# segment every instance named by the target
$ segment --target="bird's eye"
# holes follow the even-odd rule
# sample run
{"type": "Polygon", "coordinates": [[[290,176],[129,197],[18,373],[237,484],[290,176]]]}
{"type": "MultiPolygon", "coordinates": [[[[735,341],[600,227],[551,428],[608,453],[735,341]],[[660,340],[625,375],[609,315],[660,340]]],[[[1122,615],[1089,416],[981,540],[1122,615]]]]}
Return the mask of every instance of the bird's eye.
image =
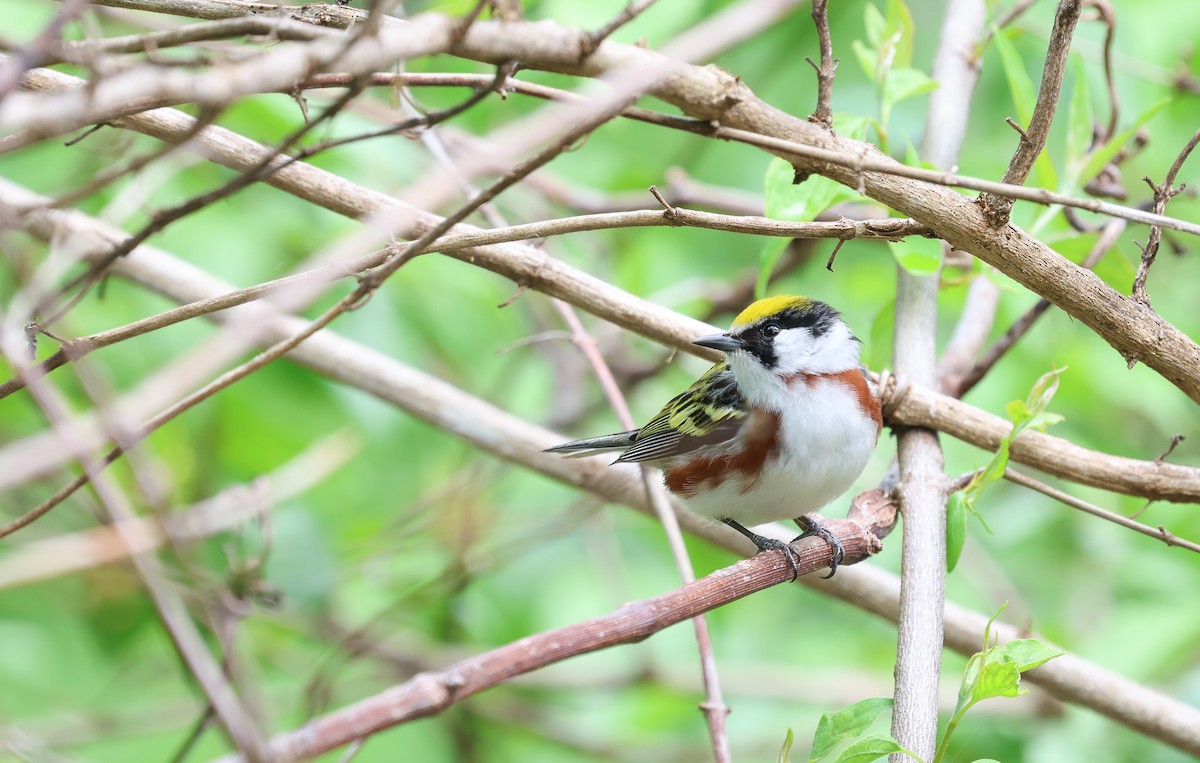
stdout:
{"type": "Polygon", "coordinates": [[[764,335],[768,337],[773,337],[777,335],[781,332],[781,328],[778,324],[772,323],[767,323],[762,330],[764,335]]]}

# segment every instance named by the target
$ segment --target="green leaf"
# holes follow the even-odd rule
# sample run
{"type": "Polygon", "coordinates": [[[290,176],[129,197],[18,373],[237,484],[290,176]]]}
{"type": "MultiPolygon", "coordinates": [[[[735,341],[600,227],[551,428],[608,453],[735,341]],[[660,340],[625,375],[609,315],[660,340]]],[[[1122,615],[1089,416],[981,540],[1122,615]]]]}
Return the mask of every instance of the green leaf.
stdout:
{"type": "Polygon", "coordinates": [[[916,760],[921,761],[919,757],[904,748],[892,737],[885,735],[871,735],[859,740],[851,745],[836,758],[836,763],[869,763],[887,755],[895,753],[902,753],[916,760]]]}
{"type": "Polygon", "coordinates": [[[985,627],[983,645],[982,651],[986,652],[992,647],[991,640],[991,631],[995,623],[1006,609],[1008,603],[1006,600],[989,619],[985,627]]]}
{"type": "Polygon", "coordinates": [[[913,68],[894,68],[889,72],[884,84],[882,96],[884,102],[890,106],[908,98],[922,95],[934,91],[939,87],[939,83],[920,70],[913,68]]]}
{"type": "Polygon", "coordinates": [[[819,721],[810,753],[812,760],[818,760],[830,754],[834,748],[861,735],[878,717],[892,708],[893,702],[891,698],[868,698],[835,712],[824,714],[819,721]]]}
{"type": "Polygon", "coordinates": [[[994,657],[1015,664],[1022,673],[1035,668],[1064,653],[1060,650],[1053,649],[1034,639],[1016,639],[994,648],[994,657]]]}
{"type": "Polygon", "coordinates": [[[755,299],[761,299],[765,297],[769,285],[770,277],[776,265],[788,246],[790,240],[783,237],[773,237],[766,240],[760,253],[758,273],[755,288],[755,299]]]}
{"type": "MultiPolygon", "coordinates": [[[[876,6],[869,4],[864,7],[864,26],[868,41],[872,47],[877,50],[881,48],[886,37],[887,23],[883,15],[876,6]]],[[[868,71],[868,75],[872,75],[872,71],[868,71]]]]}
{"type": "Polygon", "coordinates": [[[937,273],[940,267],[942,259],[942,243],[940,239],[929,239],[921,237],[910,237],[898,242],[888,242],[888,247],[899,265],[910,273],[917,275],[933,275],[937,273]]]}
{"type": "MultiPolygon", "coordinates": [[[[861,41],[856,39],[851,42],[851,48],[864,72],[869,80],[877,84],[879,76],[878,67],[879,56],[877,51],[861,41]]],[[[867,6],[868,9],[873,6],[867,6]]]]}
{"type": "Polygon", "coordinates": [[[1019,124],[1026,125],[1030,123],[1036,98],[1036,88],[1025,67],[1023,60],[1009,38],[1020,32],[1014,28],[998,32],[994,37],[993,42],[1000,56],[1014,104],[1019,124]]]}
{"type": "Polygon", "coordinates": [[[892,68],[904,68],[909,67],[912,61],[915,26],[910,12],[903,0],[889,0],[887,7],[886,29],[887,41],[894,51],[891,63],[892,68]]]}
{"type": "Polygon", "coordinates": [[[1090,148],[1093,136],[1094,118],[1081,58],[1073,53],[1071,59],[1074,81],[1068,111],[1065,162],[1068,169],[1078,166],[1081,159],[1090,148]]]}
{"type": "Polygon", "coordinates": [[[764,208],[766,216],[776,219],[798,222],[810,222],[831,206],[844,200],[858,198],[858,194],[845,186],[820,175],[810,175],[801,183],[795,185],[795,170],[786,160],[776,157],[769,163],[765,178],[764,208]]]}
{"type": "Polygon", "coordinates": [[[861,115],[849,113],[834,114],[834,128],[836,132],[844,136],[860,140],[865,140],[871,122],[870,118],[861,115]]]}
{"type": "Polygon", "coordinates": [[[794,735],[792,730],[789,726],[784,742],[777,757],[777,763],[790,763],[790,755],[794,740],[794,735]]]}
{"type": "Polygon", "coordinates": [[[1132,126],[1120,132],[1090,154],[1078,175],[1078,184],[1084,185],[1096,176],[1104,167],[1108,165],[1119,151],[1138,130],[1172,100],[1168,97],[1159,100],[1139,116],[1132,126]]]}
{"type": "Polygon", "coordinates": [[[975,512],[974,506],[988,485],[1002,478],[1008,462],[1011,443],[1027,428],[1038,428],[1044,431],[1044,427],[1062,420],[1061,416],[1046,413],[1046,409],[1057,391],[1059,377],[1066,367],[1043,374],[1035,383],[1025,401],[1016,400],[1006,404],[1005,409],[1013,423],[1012,431],[1000,443],[995,454],[987,466],[975,476],[962,492],[966,507],[975,512]]]}
{"type": "Polygon", "coordinates": [[[961,491],[950,496],[947,505],[947,523],[946,527],[947,541],[947,572],[953,572],[961,556],[967,534],[968,511],[961,491]]]}
{"type": "Polygon", "coordinates": [[[1020,672],[1016,664],[1005,662],[985,662],[973,687],[970,704],[975,704],[985,699],[1002,696],[1018,696],[1028,692],[1020,688],[1020,672]]]}

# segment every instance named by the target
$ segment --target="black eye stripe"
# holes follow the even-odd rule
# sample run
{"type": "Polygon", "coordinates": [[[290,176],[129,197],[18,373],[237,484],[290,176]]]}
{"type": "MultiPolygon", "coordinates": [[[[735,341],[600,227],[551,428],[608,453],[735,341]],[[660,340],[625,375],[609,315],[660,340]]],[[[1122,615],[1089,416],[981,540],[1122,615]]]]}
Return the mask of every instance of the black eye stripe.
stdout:
{"type": "Polygon", "coordinates": [[[840,318],[838,313],[826,303],[813,301],[802,307],[788,309],[747,327],[738,333],[744,344],[744,350],[757,357],[761,364],[767,368],[774,368],[779,361],[775,345],[775,337],[782,331],[792,329],[806,329],[814,339],[820,338],[832,329],[840,318]]]}

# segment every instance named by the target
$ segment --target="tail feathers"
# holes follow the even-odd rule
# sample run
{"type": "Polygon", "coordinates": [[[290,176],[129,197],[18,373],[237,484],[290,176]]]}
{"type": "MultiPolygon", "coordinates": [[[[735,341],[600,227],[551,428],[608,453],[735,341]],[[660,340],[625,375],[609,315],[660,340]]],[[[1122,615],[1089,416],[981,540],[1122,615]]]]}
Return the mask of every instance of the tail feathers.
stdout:
{"type": "Polygon", "coordinates": [[[576,440],[546,449],[545,452],[558,453],[568,453],[570,457],[583,457],[602,452],[627,449],[633,445],[638,431],[634,430],[599,437],[576,440]]]}

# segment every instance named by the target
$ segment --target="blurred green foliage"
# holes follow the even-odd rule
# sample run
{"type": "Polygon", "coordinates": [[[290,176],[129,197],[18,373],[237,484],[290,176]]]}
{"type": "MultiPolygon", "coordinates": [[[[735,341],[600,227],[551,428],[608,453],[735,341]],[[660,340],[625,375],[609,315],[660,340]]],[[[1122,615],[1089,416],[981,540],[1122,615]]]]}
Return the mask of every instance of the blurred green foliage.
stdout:
{"type": "MultiPolygon", "coordinates": [[[[199,610],[216,602],[239,564],[266,555],[265,583],[283,593],[279,608],[249,603],[235,636],[264,728],[278,731],[373,693],[412,674],[675,587],[679,582],[660,529],[650,519],[487,456],[363,393],[281,361],[235,385],[154,434],[144,451],[168,481],[171,506],[181,508],[278,467],[324,436],[347,427],[359,436],[360,451],[333,477],[275,510],[269,528],[253,526],[163,555],[199,610]]],[[[1009,601],[1007,618],[1106,668],[1200,704],[1200,558],[1086,516],[1015,486],[997,482],[976,505],[994,532],[973,523],[948,589],[951,601],[987,613],[1009,601]]],[[[169,761],[204,708],[131,568],[116,565],[0,593],[0,759],[169,761]]],[[[358,761],[695,761],[709,758],[692,630],[680,625],[643,642],[576,659],[484,693],[446,713],[371,737],[358,761]]],[[[402,268],[368,307],[340,318],[333,329],[532,421],[568,426],[572,436],[618,427],[581,360],[562,339],[526,340],[562,328],[543,296],[528,291],[506,307],[517,286],[457,261],[430,254],[402,268]]],[[[890,624],[813,592],[779,587],[714,612],[710,618],[737,760],[770,760],[789,726],[803,752],[820,715],[891,690],[896,634],[890,624]]],[[[1170,460],[1200,465],[1200,409],[1153,372],[1125,361],[1085,327],[1053,309],[966,399],[999,415],[1050,369],[1066,367],[1049,410],[1065,418],[1052,432],[1091,449],[1153,460],[1177,433],[1188,434],[1170,460]]],[[[1160,179],[1200,120],[1200,99],[1175,83],[1199,75],[1200,18],[1189,0],[1114,3],[1119,18],[1115,61],[1122,130],[1170,98],[1143,126],[1151,140],[1120,166],[1131,205],[1151,198],[1141,176],[1160,179]]],[[[757,278],[764,241],[713,231],[639,227],[546,241],[549,254],[665,306],[701,317],[718,290],[757,278]]],[[[241,286],[282,275],[357,228],[355,223],[258,185],[167,228],[150,243],[241,286]]],[[[641,192],[677,167],[696,180],[762,194],[771,158],[761,150],[617,120],[553,162],[547,172],[598,194],[641,192]]],[[[1083,709],[1062,706],[1037,693],[975,710],[947,760],[1174,762],[1184,756],[1083,709]]],[[[1003,118],[1022,114],[1019,69],[1037,87],[1053,6],[1041,2],[984,51],[959,173],[999,179],[1018,140],[1003,118]]],[[[767,287],[772,293],[801,292],[835,304],[858,333],[876,370],[887,364],[896,265],[886,246],[851,240],[830,273],[823,267],[833,242],[818,243],[801,266],[767,287]]],[[[714,60],[777,107],[803,116],[814,104],[816,39],[806,6],[714,60]]],[[[1100,54],[1104,29],[1086,20],[1079,29],[1041,180],[1079,178],[1088,120],[1109,118],[1100,54]]],[[[72,190],[114,160],[156,149],[151,139],[106,128],[69,149],[56,139],[0,156],[0,175],[46,195],[72,190]]],[[[225,182],[232,173],[179,153],[80,202],[79,208],[133,231],[154,211],[225,182]]],[[[395,136],[338,148],[314,163],[374,189],[399,195],[434,164],[417,141],[395,136]]],[[[111,389],[126,390],[217,332],[194,320],[99,351],[87,365],[111,389]]],[[[880,79],[856,65],[839,68],[832,102],[837,113],[882,120],[893,156],[922,140],[926,95],[880,103],[880,79]]],[[[661,372],[628,390],[635,416],[648,417],[705,366],[584,316],[607,354],[628,366],[669,360],[661,372]]],[[[1155,309],[1190,335],[1200,338],[1200,264],[1193,242],[1169,233],[1149,283],[1155,309]]],[[[166,300],[114,279],[57,327],[64,335],[85,335],[165,310],[166,300]]],[[[950,335],[972,278],[991,278],[1003,289],[995,339],[1038,298],[996,272],[978,267],[942,277],[940,342],[950,335]]],[[[262,141],[277,139],[301,123],[300,111],[286,95],[247,98],[221,116],[220,124],[262,141]]],[[[614,38],[656,46],[730,3],[694,0],[656,4],[614,38]]],[[[1196,507],[1154,503],[1071,486],[1074,494],[1190,538],[1200,538],[1196,507]]],[[[0,546],[0,561],[20,545],[95,525],[95,499],[84,492],[0,546]]],[[[1033,204],[1017,203],[1013,220],[1077,261],[1096,240],[1033,204]]],[[[490,99],[445,127],[479,135],[517,122],[542,104],[512,95],[490,99]]],[[[6,305],[47,251],[38,241],[4,231],[0,303],[6,305]]],[[[588,3],[547,0],[526,4],[527,16],[593,29],[621,10],[622,0],[588,3]]],[[[829,4],[835,51],[848,64],[854,40],[878,41],[862,0],[829,4]]],[[[912,0],[911,68],[927,73],[936,47],[943,2],[912,0]]],[[[24,42],[36,35],[61,7],[45,0],[2,1],[6,40],[24,42]]],[[[502,195],[497,207],[514,224],[571,213],[530,186],[502,195]]],[[[1145,228],[1131,226],[1096,272],[1127,294],[1145,228]]],[[[0,438],[9,443],[45,425],[30,396],[0,400],[0,438]]],[[[37,504],[69,477],[65,474],[0,496],[4,521],[37,504]]],[[[943,437],[949,474],[986,466],[991,455],[943,437]]],[[[353,134],[377,123],[351,110],[313,139],[353,134]]],[[[700,574],[732,562],[728,553],[688,541],[700,574]]],[[[440,57],[410,63],[413,71],[489,71],[476,64],[440,57]]],[[[886,436],[857,488],[879,481],[894,450],[886,436]]],[[[116,18],[89,13],[86,29],[114,36],[138,31],[116,18]]],[[[220,731],[209,730],[188,760],[207,760],[228,749],[220,731]]],[[[456,102],[466,90],[420,90],[415,96],[430,109],[456,102]]],[[[948,712],[965,658],[947,654],[944,670],[948,712]]],[[[88,401],[70,368],[53,377],[79,408],[88,401]]],[[[1171,202],[1170,215],[1200,220],[1200,204],[1188,193],[1171,202]]],[[[898,569],[899,534],[871,564],[898,569]]],[[[572,87],[572,79],[525,70],[523,80],[572,87]]],[[[429,3],[407,9],[464,12],[470,3],[429,3]]],[[[398,106],[382,89],[368,96],[379,109],[398,106]]],[[[1193,157],[1180,179],[1196,178],[1200,160],[1193,157]]],[[[121,464],[112,470],[128,486],[132,475],[121,464]]]]}

